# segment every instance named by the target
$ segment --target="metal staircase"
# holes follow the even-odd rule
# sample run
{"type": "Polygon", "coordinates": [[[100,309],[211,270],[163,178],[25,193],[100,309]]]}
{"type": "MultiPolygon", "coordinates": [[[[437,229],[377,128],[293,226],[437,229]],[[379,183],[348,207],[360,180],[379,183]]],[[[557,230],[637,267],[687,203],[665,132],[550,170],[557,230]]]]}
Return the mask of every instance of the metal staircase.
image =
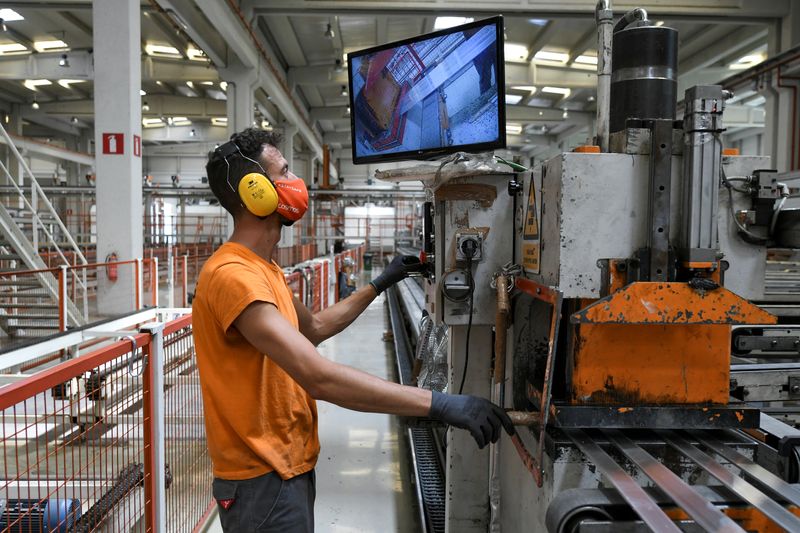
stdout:
{"type": "Polygon", "coordinates": [[[63,328],[85,324],[88,318],[86,269],[68,273],[66,267],[73,266],[66,257],[64,247],[58,242],[67,243],[66,250],[74,255],[77,265],[87,265],[86,259],[4,128],[0,124],[0,134],[23,171],[26,182],[25,190],[12,175],[4,163],[0,160],[0,174],[18,193],[6,204],[0,203],[0,296],[0,329],[11,337],[39,336],[57,332],[63,328]],[[38,251],[45,246],[58,257],[60,269],[55,269],[44,263],[38,251]],[[83,301],[82,310],[69,298],[69,293],[81,296],[83,301]],[[74,285],[73,290],[68,292],[66,288],[68,281],[74,285]]]}

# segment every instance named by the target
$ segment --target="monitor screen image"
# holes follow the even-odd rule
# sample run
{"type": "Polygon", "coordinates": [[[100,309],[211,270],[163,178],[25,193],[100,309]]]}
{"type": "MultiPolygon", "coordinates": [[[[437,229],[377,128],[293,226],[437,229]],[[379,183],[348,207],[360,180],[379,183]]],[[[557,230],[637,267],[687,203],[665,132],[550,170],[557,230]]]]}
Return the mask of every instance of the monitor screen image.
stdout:
{"type": "Polygon", "coordinates": [[[350,89],[352,145],[354,163],[408,159],[424,159],[458,151],[479,151],[505,147],[504,82],[502,30],[502,17],[488,19],[410,39],[348,54],[348,65],[350,89]]]}

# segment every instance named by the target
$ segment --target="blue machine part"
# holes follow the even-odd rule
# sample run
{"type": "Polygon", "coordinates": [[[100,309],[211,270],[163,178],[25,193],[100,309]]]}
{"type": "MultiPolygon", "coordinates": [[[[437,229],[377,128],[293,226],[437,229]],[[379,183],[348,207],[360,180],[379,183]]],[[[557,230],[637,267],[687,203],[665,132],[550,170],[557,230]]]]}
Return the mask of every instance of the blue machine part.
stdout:
{"type": "Polygon", "coordinates": [[[68,533],[81,514],[81,505],[78,499],[48,499],[43,501],[36,499],[12,499],[10,500],[0,500],[0,531],[18,532],[55,533],[68,533]]]}

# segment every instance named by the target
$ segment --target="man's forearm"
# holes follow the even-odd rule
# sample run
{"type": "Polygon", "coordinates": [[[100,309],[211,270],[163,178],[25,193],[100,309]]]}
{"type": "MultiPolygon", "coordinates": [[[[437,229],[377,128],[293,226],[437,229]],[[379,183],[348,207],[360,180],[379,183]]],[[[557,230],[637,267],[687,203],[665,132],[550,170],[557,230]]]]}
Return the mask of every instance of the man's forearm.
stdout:
{"type": "Polygon", "coordinates": [[[327,401],[349,409],[365,412],[376,412],[407,416],[424,417],[429,415],[431,404],[431,391],[414,387],[409,387],[386,381],[348,366],[329,362],[323,376],[310,393],[317,399],[327,401]]]}
{"type": "Polygon", "coordinates": [[[314,314],[315,329],[314,334],[316,344],[339,333],[354,321],[368,306],[377,296],[375,289],[371,285],[367,285],[334,305],[314,314]]]}

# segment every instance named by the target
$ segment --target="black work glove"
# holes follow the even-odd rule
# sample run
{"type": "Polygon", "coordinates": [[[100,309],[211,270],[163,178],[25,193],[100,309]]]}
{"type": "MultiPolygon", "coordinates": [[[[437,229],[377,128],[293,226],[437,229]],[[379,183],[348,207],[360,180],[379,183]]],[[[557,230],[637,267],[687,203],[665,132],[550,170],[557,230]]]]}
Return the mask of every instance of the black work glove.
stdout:
{"type": "Polygon", "coordinates": [[[396,256],[380,275],[370,282],[378,294],[379,294],[391,286],[407,277],[412,272],[421,272],[424,268],[418,257],[410,255],[403,255],[401,256],[396,256]]]}
{"type": "Polygon", "coordinates": [[[483,448],[490,442],[495,443],[499,438],[503,427],[510,436],[515,433],[514,427],[511,420],[503,409],[487,400],[479,397],[467,395],[456,395],[444,394],[433,390],[430,417],[455,427],[468,430],[472,435],[479,448],[483,448]]]}

